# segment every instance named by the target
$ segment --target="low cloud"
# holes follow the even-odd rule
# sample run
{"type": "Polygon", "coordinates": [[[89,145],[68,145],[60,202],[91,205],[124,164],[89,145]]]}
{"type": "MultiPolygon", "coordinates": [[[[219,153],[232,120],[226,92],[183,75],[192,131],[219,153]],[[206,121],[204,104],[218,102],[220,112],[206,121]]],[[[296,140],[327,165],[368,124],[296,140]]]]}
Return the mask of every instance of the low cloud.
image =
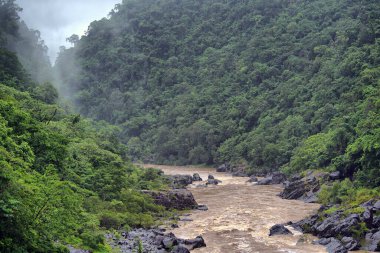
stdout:
{"type": "Polygon", "coordinates": [[[24,10],[20,13],[21,19],[25,21],[29,28],[39,30],[42,38],[49,49],[49,56],[52,63],[55,61],[60,46],[70,46],[65,39],[73,34],[83,35],[92,21],[101,19],[108,16],[108,13],[114,8],[115,4],[120,3],[122,0],[31,0],[17,0],[16,3],[24,10]]]}

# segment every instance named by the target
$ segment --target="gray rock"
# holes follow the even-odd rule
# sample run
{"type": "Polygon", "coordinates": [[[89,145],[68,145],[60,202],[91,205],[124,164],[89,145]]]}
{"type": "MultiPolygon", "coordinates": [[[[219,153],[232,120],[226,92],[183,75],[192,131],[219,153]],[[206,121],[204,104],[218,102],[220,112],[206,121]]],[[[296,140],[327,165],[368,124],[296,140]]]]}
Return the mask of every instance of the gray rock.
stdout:
{"type": "Polygon", "coordinates": [[[186,247],[182,245],[177,245],[179,246],[175,246],[171,252],[172,253],[190,253],[190,252],[186,247]]]}
{"type": "Polygon", "coordinates": [[[278,235],[292,234],[292,232],[283,225],[281,224],[277,224],[273,226],[270,229],[269,236],[278,235]]]}
{"type": "Polygon", "coordinates": [[[373,210],[375,211],[380,210],[380,200],[376,202],[375,203],[373,206],[373,210]]]}
{"type": "Polygon", "coordinates": [[[356,240],[352,237],[343,237],[341,240],[342,243],[347,250],[352,251],[350,250],[355,250],[359,249],[359,244],[357,240],[356,240]]]}
{"type": "Polygon", "coordinates": [[[161,205],[168,209],[175,209],[179,210],[192,209],[196,208],[198,205],[195,200],[193,195],[189,190],[185,189],[174,189],[167,192],[148,191],[146,190],[142,191],[142,193],[149,194],[153,199],[155,204],[161,205]]]}
{"type": "Polygon", "coordinates": [[[374,233],[367,233],[365,237],[365,244],[363,248],[364,250],[375,251],[380,251],[380,231],[378,231],[374,233]]]}
{"type": "Polygon", "coordinates": [[[208,207],[205,205],[198,205],[197,208],[197,210],[206,211],[208,210],[208,207]]]}
{"type": "Polygon", "coordinates": [[[176,245],[178,245],[178,242],[176,238],[168,237],[167,237],[162,240],[162,244],[165,249],[171,249],[176,245]]]}
{"type": "MultiPolygon", "coordinates": [[[[302,178],[299,176],[294,177],[289,181],[284,181],[284,190],[278,195],[285,199],[297,199],[305,201],[307,203],[313,203],[318,201],[317,194],[320,189],[320,184],[318,179],[314,175],[310,174],[309,176],[302,178]]],[[[320,177],[324,177],[323,173],[320,177]]]]}
{"type": "Polygon", "coordinates": [[[336,171],[329,174],[329,179],[333,181],[335,180],[339,180],[341,177],[341,173],[338,171],[336,171]]]}
{"type": "Polygon", "coordinates": [[[272,176],[271,174],[272,180],[273,181],[270,183],[274,184],[279,184],[283,183],[286,179],[286,178],[285,174],[284,174],[280,172],[273,172],[272,176]]]}
{"type": "Polygon", "coordinates": [[[272,183],[272,179],[271,177],[267,177],[267,178],[260,179],[257,183],[257,185],[270,185],[272,183]]]}
{"type": "Polygon", "coordinates": [[[218,172],[227,172],[229,170],[229,166],[227,164],[223,164],[219,166],[218,166],[216,170],[218,172]]]}
{"type": "Polygon", "coordinates": [[[208,175],[208,179],[215,179],[213,175],[208,175]]]}
{"type": "Polygon", "coordinates": [[[189,185],[193,183],[193,177],[190,175],[171,175],[173,176],[168,176],[169,180],[171,180],[171,187],[174,189],[182,189],[189,185]]]}
{"type": "Polygon", "coordinates": [[[373,223],[373,213],[372,208],[367,208],[369,207],[365,208],[365,210],[361,215],[363,221],[370,227],[372,227],[373,223]]]}
{"type": "Polygon", "coordinates": [[[194,239],[189,239],[184,241],[184,244],[188,246],[190,250],[196,249],[197,248],[206,247],[206,245],[202,236],[198,236],[194,239]]]}
{"type": "Polygon", "coordinates": [[[198,173],[194,173],[193,176],[193,181],[202,181],[202,179],[198,173]]]}
{"type": "Polygon", "coordinates": [[[348,252],[347,250],[340,241],[334,238],[331,238],[330,242],[326,245],[326,250],[327,248],[328,253],[344,253],[348,252]]]}
{"type": "Polygon", "coordinates": [[[222,181],[215,179],[208,179],[206,183],[206,185],[217,185],[222,182],[222,181]]]}

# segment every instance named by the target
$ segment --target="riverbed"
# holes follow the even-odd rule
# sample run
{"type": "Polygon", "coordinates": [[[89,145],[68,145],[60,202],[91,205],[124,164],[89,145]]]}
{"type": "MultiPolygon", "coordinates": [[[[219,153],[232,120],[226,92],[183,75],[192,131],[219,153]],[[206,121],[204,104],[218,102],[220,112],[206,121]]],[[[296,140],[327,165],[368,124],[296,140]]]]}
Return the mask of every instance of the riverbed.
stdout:
{"type": "Polygon", "coordinates": [[[161,169],[166,175],[199,173],[204,181],[210,173],[223,182],[218,185],[205,188],[195,186],[203,182],[197,182],[187,187],[193,194],[198,204],[206,204],[210,210],[206,211],[193,210],[189,212],[192,221],[179,221],[179,227],[171,231],[179,238],[193,238],[198,235],[202,235],[208,247],[195,250],[191,252],[224,253],[256,253],[278,252],[311,253],[326,252],[325,248],[311,243],[315,238],[309,235],[305,235],[293,230],[294,235],[286,235],[268,236],[269,230],[274,224],[300,220],[315,212],[319,208],[319,204],[306,204],[302,201],[282,199],[276,195],[283,189],[280,185],[273,185],[263,186],[247,183],[248,177],[233,177],[229,174],[216,172],[213,168],[192,167],[149,165],[143,167],[153,167],[161,169]]]}

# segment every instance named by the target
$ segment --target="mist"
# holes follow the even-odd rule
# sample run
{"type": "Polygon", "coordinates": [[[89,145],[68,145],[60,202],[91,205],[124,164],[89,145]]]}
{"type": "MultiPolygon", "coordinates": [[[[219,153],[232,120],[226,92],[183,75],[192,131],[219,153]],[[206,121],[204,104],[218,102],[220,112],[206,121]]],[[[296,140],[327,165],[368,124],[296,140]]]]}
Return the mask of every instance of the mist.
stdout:
{"type": "Polygon", "coordinates": [[[21,19],[25,21],[29,28],[41,31],[41,37],[48,48],[48,55],[51,63],[54,65],[60,46],[72,46],[65,40],[73,34],[83,35],[92,21],[98,20],[107,17],[108,13],[114,8],[115,5],[122,1],[120,0],[39,0],[16,0],[16,3],[24,10],[19,14],[21,19]]]}

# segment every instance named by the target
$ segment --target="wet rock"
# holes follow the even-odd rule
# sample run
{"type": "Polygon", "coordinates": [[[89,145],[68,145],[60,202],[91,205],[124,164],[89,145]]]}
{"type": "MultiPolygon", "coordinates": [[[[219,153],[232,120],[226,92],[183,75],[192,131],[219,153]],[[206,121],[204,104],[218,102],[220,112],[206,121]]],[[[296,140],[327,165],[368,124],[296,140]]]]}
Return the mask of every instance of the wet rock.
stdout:
{"type": "Polygon", "coordinates": [[[278,235],[292,234],[292,232],[283,225],[281,224],[277,224],[273,226],[270,229],[269,236],[278,235]]]}
{"type": "Polygon", "coordinates": [[[305,193],[298,199],[304,201],[306,203],[317,203],[318,201],[318,197],[316,193],[311,191],[305,193]]]}
{"type": "Polygon", "coordinates": [[[195,181],[202,181],[202,179],[198,173],[194,173],[193,176],[192,180],[195,181]]]}
{"type": "Polygon", "coordinates": [[[347,250],[342,243],[338,240],[334,238],[330,238],[330,242],[329,243],[325,245],[328,253],[344,253],[348,252],[347,250]]]}
{"type": "Polygon", "coordinates": [[[184,241],[184,244],[188,246],[190,250],[196,249],[197,248],[206,247],[206,245],[202,236],[198,236],[194,239],[189,239],[184,241]]]}
{"type": "Polygon", "coordinates": [[[267,176],[266,178],[259,180],[257,184],[260,185],[264,185],[279,184],[285,181],[286,180],[286,176],[283,173],[279,172],[273,172],[273,173],[267,176]]]}
{"type": "Polygon", "coordinates": [[[376,202],[375,203],[373,206],[373,210],[376,211],[380,210],[380,200],[376,202]]]}
{"type": "Polygon", "coordinates": [[[376,228],[380,228],[380,216],[376,216],[375,218],[374,216],[372,223],[372,227],[376,228]]]}
{"type": "Polygon", "coordinates": [[[190,175],[173,175],[168,177],[171,181],[171,187],[174,189],[183,189],[187,186],[193,183],[193,177],[190,175]]]}
{"type": "Polygon", "coordinates": [[[174,189],[166,192],[150,191],[144,190],[143,193],[148,194],[153,198],[155,204],[161,205],[165,207],[167,209],[175,209],[179,210],[192,209],[196,208],[198,205],[195,200],[193,195],[189,190],[185,189],[174,189]]]}
{"type": "Polygon", "coordinates": [[[363,248],[364,250],[373,251],[380,251],[380,231],[378,231],[374,233],[367,233],[365,237],[365,244],[363,248]]]}
{"type": "Polygon", "coordinates": [[[216,170],[218,172],[227,172],[229,170],[229,166],[227,164],[223,164],[219,166],[218,166],[216,170]]]}
{"type": "Polygon", "coordinates": [[[169,233],[165,234],[163,229],[134,229],[128,233],[122,238],[117,240],[117,245],[119,245],[121,252],[126,253],[133,253],[138,251],[139,241],[143,247],[143,253],[151,253],[153,252],[158,253],[181,252],[189,252],[189,250],[194,249],[198,247],[204,247],[205,245],[202,237],[197,237],[194,239],[188,240],[177,238],[173,233],[169,233]],[[200,242],[203,241],[203,244],[200,242]]]}
{"type": "Polygon", "coordinates": [[[206,183],[206,185],[217,185],[222,182],[222,181],[215,179],[208,179],[206,183]]]}
{"type": "Polygon", "coordinates": [[[370,227],[372,227],[373,223],[373,213],[372,208],[367,208],[369,207],[365,208],[365,210],[361,215],[362,220],[370,227]]]}
{"type": "Polygon", "coordinates": [[[259,185],[270,185],[272,181],[272,180],[269,176],[268,178],[264,178],[259,180],[257,183],[259,185]]]}
{"type": "Polygon", "coordinates": [[[341,240],[342,243],[347,250],[352,251],[350,250],[355,250],[359,249],[359,242],[352,237],[343,237],[341,240]]]}
{"type": "Polygon", "coordinates": [[[177,240],[174,236],[169,236],[171,237],[167,237],[162,240],[162,244],[165,249],[171,249],[174,247],[172,246],[178,245],[178,241],[177,240]]]}
{"type": "Polygon", "coordinates": [[[258,178],[257,177],[252,175],[247,182],[258,182],[258,178]]]}
{"type": "Polygon", "coordinates": [[[213,175],[208,175],[208,179],[215,179],[213,175]]]}
{"type": "Polygon", "coordinates": [[[179,246],[175,246],[172,251],[169,252],[173,253],[188,253],[190,252],[186,247],[182,245],[177,245],[179,246]]]}
{"type": "MultiPolygon", "coordinates": [[[[317,202],[318,198],[317,199],[317,194],[320,189],[320,185],[319,181],[316,176],[310,175],[303,178],[299,176],[294,177],[284,183],[284,190],[278,195],[285,199],[296,199],[305,201],[307,203],[312,203],[317,202]]],[[[323,177],[325,175],[319,175],[319,178],[323,177]]]]}
{"type": "Polygon", "coordinates": [[[171,228],[179,228],[178,224],[173,224],[172,223],[171,228]]]}
{"type": "Polygon", "coordinates": [[[333,181],[338,180],[341,178],[341,173],[338,171],[336,171],[329,174],[329,179],[333,181]]]}
{"type": "Polygon", "coordinates": [[[273,172],[272,177],[272,184],[279,184],[283,183],[286,179],[286,178],[285,174],[284,174],[280,172],[273,172]]]}
{"type": "Polygon", "coordinates": [[[197,210],[206,211],[208,210],[208,207],[205,205],[198,205],[197,208],[197,210]]]}

